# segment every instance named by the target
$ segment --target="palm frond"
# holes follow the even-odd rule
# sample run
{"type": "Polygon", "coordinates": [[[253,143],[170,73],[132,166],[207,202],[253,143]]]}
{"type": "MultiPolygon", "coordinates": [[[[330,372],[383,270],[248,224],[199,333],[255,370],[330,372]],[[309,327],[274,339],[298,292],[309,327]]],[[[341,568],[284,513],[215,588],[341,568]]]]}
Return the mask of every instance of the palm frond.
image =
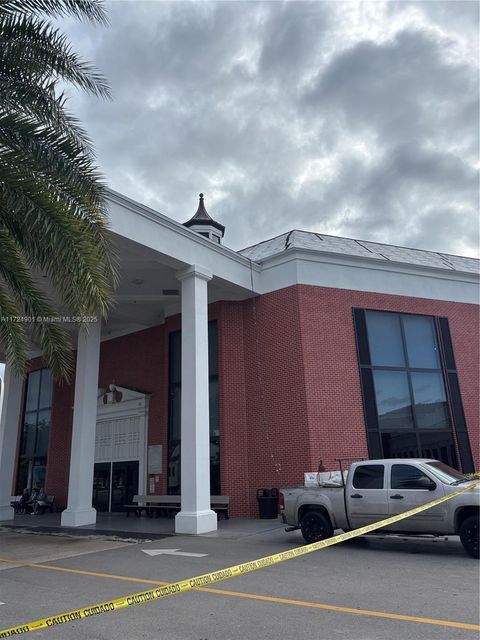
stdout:
{"type": "MultiPolygon", "coordinates": [[[[72,49],[65,35],[50,23],[48,18],[70,15],[80,19],[104,23],[106,18],[102,2],[95,0],[0,0],[0,246],[0,316],[54,317],[56,305],[33,274],[39,272],[48,277],[62,308],[70,315],[105,315],[112,304],[113,291],[118,281],[116,255],[109,235],[104,183],[95,162],[91,141],[78,120],[67,110],[65,95],[59,91],[60,84],[69,83],[96,96],[109,97],[109,87],[104,77],[89,63],[84,61],[72,49]]],[[[0,322],[0,343],[9,363],[20,373],[25,368],[28,339],[33,336],[40,342],[44,358],[57,378],[67,377],[72,367],[71,346],[65,328],[56,323],[41,320],[27,327],[15,322],[0,322]]]]}
{"type": "Polygon", "coordinates": [[[29,81],[25,78],[20,79],[9,77],[4,77],[0,70],[0,95],[2,99],[2,107],[6,113],[14,114],[20,117],[24,116],[31,119],[40,125],[48,127],[56,127],[61,134],[66,135],[77,140],[83,148],[84,152],[94,156],[94,150],[92,142],[87,132],[81,125],[79,120],[65,109],[66,100],[63,93],[56,95],[55,86],[49,83],[44,86],[29,81]]]}
{"type": "Polygon", "coordinates": [[[53,79],[60,78],[77,86],[83,90],[101,97],[109,97],[110,93],[108,83],[92,64],[81,59],[79,55],[74,52],[65,35],[47,21],[39,19],[31,15],[20,15],[15,14],[5,15],[0,21],[0,69],[3,75],[10,77],[27,76],[41,84],[47,78],[53,79]]]}
{"type": "Polygon", "coordinates": [[[12,366],[16,374],[23,378],[26,366],[26,354],[28,343],[26,332],[26,325],[18,321],[21,314],[20,310],[13,298],[5,286],[0,281],[0,345],[5,354],[6,362],[12,366]]]}
{"type": "Polygon", "coordinates": [[[62,133],[55,127],[38,125],[35,120],[29,117],[8,114],[0,110],[0,160],[4,166],[4,171],[8,171],[8,166],[17,167],[16,173],[25,177],[34,171],[37,178],[42,178],[48,188],[56,188],[75,200],[84,210],[83,215],[96,217],[96,222],[100,223],[102,217],[98,215],[98,208],[103,201],[103,190],[99,181],[100,176],[94,164],[91,154],[86,153],[83,142],[76,139],[71,132],[62,133]]]}
{"type": "Polygon", "coordinates": [[[67,308],[76,315],[100,313],[105,314],[111,304],[112,291],[116,283],[116,271],[109,258],[109,241],[96,243],[97,238],[103,240],[100,230],[83,219],[69,214],[59,206],[53,208],[47,197],[42,198],[38,190],[28,195],[17,192],[9,192],[5,187],[3,195],[4,206],[0,205],[0,219],[8,229],[29,259],[31,266],[37,266],[44,274],[48,275],[55,287],[61,294],[67,308]]]}
{"type": "Polygon", "coordinates": [[[108,17],[104,9],[104,4],[103,0],[0,0],[0,14],[3,13],[7,14],[12,13],[42,15],[57,17],[63,17],[67,15],[71,15],[79,19],[102,24],[108,24],[108,17]]]}
{"type": "Polygon", "coordinates": [[[25,261],[14,240],[5,228],[0,228],[0,246],[2,246],[2,252],[0,256],[0,278],[7,286],[21,311],[19,315],[36,319],[31,325],[32,335],[38,338],[43,352],[55,377],[66,379],[72,370],[72,346],[64,328],[53,320],[57,315],[55,308],[41,289],[33,281],[25,261]]]}

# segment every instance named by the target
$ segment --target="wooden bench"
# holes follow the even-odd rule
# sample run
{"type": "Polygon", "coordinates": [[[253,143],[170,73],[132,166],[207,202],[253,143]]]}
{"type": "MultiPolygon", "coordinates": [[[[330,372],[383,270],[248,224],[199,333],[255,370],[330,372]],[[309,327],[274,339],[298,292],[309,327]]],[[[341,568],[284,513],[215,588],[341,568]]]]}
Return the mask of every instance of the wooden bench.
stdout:
{"type": "Polygon", "coordinates": [[[141,517],[141,513],[144,509],[148,514],[148,507],[145,501],[146,496],[134,495],[132,504],[124,505],[122,506],[126,512],[128,518],[132,511],[137,517],[141,517]]]}
{"type": "Polygon", "coordinates": [[[41,513],[44,513],[46,509],[49,509],[50,513],[53,513],[53,509],[55,496],[53,495],[47,495],[47,496],[46,500],[42,501],[37,501],[38,507],[41,513]]]}
{"type": "Polygon", "coordinates": [[[168,517],[172,517],[178,513],[181,509],[181,496],[177,495],[172,495],[156,496],[152,495],[148,496],[149,504],[149,513],[150,517],[156,517],[161,516],[168,517]]]}
{"type": "MultiPolygon", "coordinates": [[[[172,517],[181,510],[181,496],[177,495],[133,495],[133,504],[123,505],[128,518],[131,512],[134,512],[137,517],[141,517],[141,513],[144,509],[148,517],[159,516],[172,517]]],[[[211,508],[218,514],[222,514],[226,520],[229,518],[229,496],[211,496],[211,508]]]]}
{"type": "MultiPolygon", "coordinates": [[[[32,503],[28,503],[24,504],[21,508],[16,507],[16,505],[20,500],[22,496],[11,496],[11,500],[10,505],[14,508],[16,513],[27,513],[27,514],[33,510],[33,506],[32,503]]],[[[47,508],[53,514],[53,510],[55,495],[47,495],[46,501],[38,501],[38,507],[41,513],[44,513],[47,508]]]]}
{"type": "Polygon", "coordinates": [[[21,509],[17,507],[17,502],[18,504],[22,496],[20,495],[16,495],[18,496],[11,496],[10,506],[15,509],[15,513],[20,513],[21,511],[21,509]]]}
{"type": "Polygon", "coordinates": [[[141,516],[142,511],[145,511],[147,516],[151,517],[158,514],[163,515],[162,511],[171,515],[179,511],[180,509],[180,496],[134,495],[132,504],[123,505],[124,511],[125,509],[128,518],[132,511],[137,517],[141,516]]]}
{"type": "Polygon", "coordinates": [[[227,496],[211,496],[211,506],[212,510],[219,514],[223,514],[225,519],[229,519],[229,504],[230,498],[227,496]]]}

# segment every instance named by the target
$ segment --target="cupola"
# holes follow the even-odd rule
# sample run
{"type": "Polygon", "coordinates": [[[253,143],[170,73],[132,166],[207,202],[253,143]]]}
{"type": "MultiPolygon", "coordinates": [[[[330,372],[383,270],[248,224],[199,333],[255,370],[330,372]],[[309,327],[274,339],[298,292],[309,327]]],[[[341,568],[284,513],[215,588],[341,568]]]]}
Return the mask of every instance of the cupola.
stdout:
{"type": "Polygon", "coordinates": [[[204,194],[200,192],[198,209],[192,218],[183,224],[187,227],[203,236],[208,238],[219,244],[220,244],[225,232],[225,227],[211,218],[205,208],[204,201],[204,194]]]}

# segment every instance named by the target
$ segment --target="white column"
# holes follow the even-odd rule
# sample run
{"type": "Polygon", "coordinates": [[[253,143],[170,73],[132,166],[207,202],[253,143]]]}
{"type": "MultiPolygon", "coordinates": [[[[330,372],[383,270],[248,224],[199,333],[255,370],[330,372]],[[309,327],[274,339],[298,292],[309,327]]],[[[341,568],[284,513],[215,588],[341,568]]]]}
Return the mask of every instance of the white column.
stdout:
{"type": "Polygon", "coordinates": [[[207,284],[213,275],[196,264],[176,275],[181,284],[182,343],[181,408],[181,510],[176,516],[175,529],[177,533],[199,534],[217,530],[217,514],[210,509],[210,446],[209,423],[209,381],[208,358],[208,317],[207,284]]]}
{"type": "Polygon", "coordinates": [[[98,318],[98,322],[90,324],[88,328],[88,333],[81,331],[78,337],[78,344],[76,370],[72,437],[69,478],[68,505],[67,509],[62,512],[61,525],[73,527],[94,524],[96,520],[96,510],[92,508],[93,477],[94,465],[99,363],[101,322],[98,318]]]}
{"type": "Polygon", "coordinates": [[[22,394],[23,379],[14,374],[11,367],[7,365],[5,371],[4,379],[3,398],[0,420],[0,520],[11,520],[14,516],[14,509],[10,506],[13,476],[14,470],[22,394]]]}

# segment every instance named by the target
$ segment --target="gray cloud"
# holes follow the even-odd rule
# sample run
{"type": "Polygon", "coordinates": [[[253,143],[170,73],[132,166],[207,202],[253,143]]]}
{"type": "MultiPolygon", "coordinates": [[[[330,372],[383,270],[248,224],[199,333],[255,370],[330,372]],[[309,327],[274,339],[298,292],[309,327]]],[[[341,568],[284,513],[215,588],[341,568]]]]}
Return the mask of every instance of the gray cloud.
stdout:
{"type": "MultiPolygon", "coordinates": [[[[391,42],[382,45],[370,42],[362,42],[335,57],[327,69],[319,75],[317,86],[306,97],[316,107],[333,110],[345,126],[362,129],[372,128],[381,135],[383,144],[392,136],[414,143],[419,133],[424,139],[436,133],[439,122],[450,120],[458,108],[456,104],[460,94],[466,90],[471,97],[475,91],[474,83],[469,81],[469,68],[465,65],[450,65],[441,60],[441,46],[420,32],[404,31],[391,42]]],[[[462,131],[467,123],[457,122],[462,131]]]]}
{"type": "Polygon", "coordinates": [[[96,144],[100,164],[110,186],[183,222],[195,212],[198,191],[205,191],[207,210],[227,227],[226,244],[237,249],[294,228],[298,228],[457,253],[475,254],[478,250],[478,201],[474,165],[478,160],[478,86],[473,32],[461,25],[472,22],[472,3],[458,4],[457,17],[449,19],[450,3],[373,3],[387,30],[396,19],[399,25],[395,33],[379,39],[349,21],[346,3],[198,2],[117,2],[108,4],[111,24],[107,30],[69,23],[68,29],[76,48],[98,65],[111,81],[115,101],[106,103],[75,95],[71,105],[83,120],[96,144]],[[411,8],[415,9],[415,24],[407,20],[411,8]],[[461,53],[469,42],[468,56],[461,53]]]}

